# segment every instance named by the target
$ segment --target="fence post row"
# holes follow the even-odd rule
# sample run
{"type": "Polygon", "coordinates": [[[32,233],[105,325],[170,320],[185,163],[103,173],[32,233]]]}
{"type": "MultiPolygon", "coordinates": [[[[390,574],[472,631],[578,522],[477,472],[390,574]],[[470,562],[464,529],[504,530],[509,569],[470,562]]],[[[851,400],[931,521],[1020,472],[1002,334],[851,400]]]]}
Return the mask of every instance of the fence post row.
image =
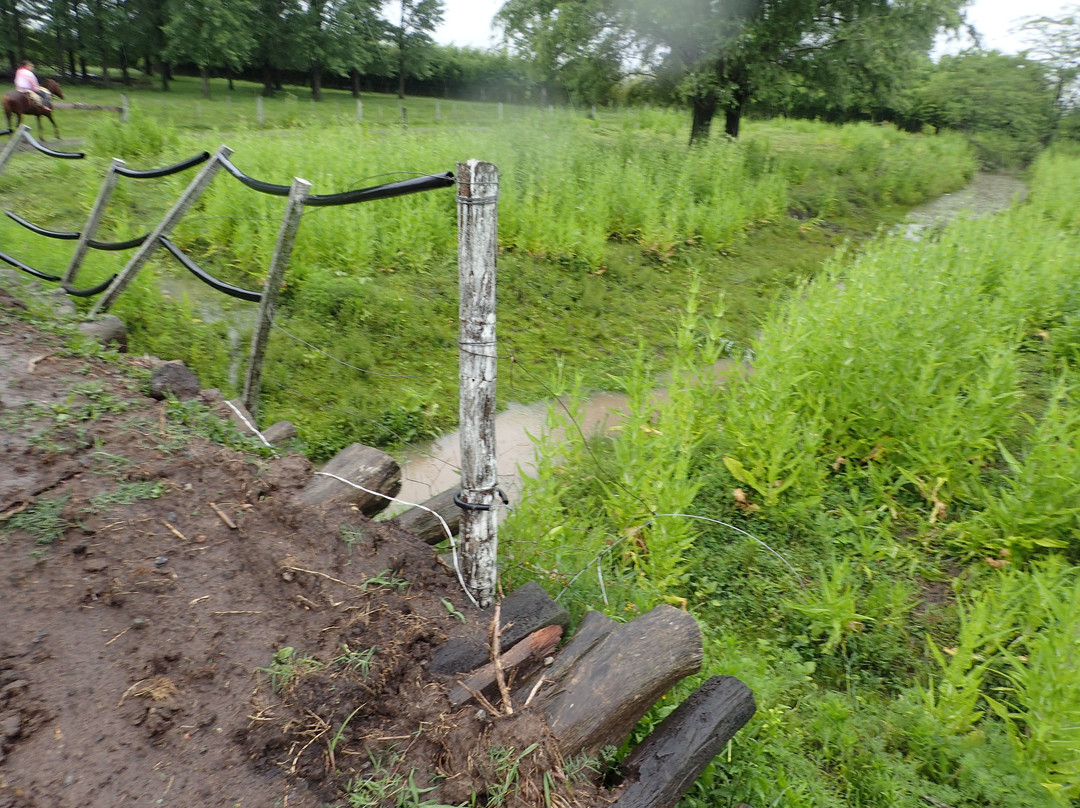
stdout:
{"type": "Polygon", "coordinates": [[[93,317],[105,312],[109,309],[159,245],[159,239],[163,236],[167,236],[187,211],[201,195],[221,167],[221,158],[232,155],[232,149],[223,144],[193,180],[170,211],[165,216],[109,287],[88,316],[93,317]]]}
{"type": "Polygon", "coordinates": [[[19,142],[23,140],[24,133],[29,131],[29,127],[25,124],[21,124],[12,135],[10,140],[0,155],[0,173],[5,168],[11,157],[14,153],[19,142]]]}
{"type": "Polygon", "coordinates": [[[462,463],[460,505],[462,509],[460,525],[465,583],[481,607],[493,602],[497,580],[497,525],[495,505],[497,478],[494,425],[497,358],[495,325],[498,171],[492,163],[470,160],[458,165],[458,214],[459,302],[460,438],[462,463]]]}
{"type": "Polygon", "coordinates": [[[68,267],[61,281],[61,286],[66,290],[73,284],[75,276],[87,252],[90,240],[94,237],[119,177],[117,171],[125,165],[124,161],[118,158],[114,158],[109,167],[102,185],[90,213],[86,224],[81,232],[68,267]]]}
{"type": "Polygon", "coordinates": [[[249,412],[256,416],[261,386],[261,371],[277,300],[299,226],[305,200],[310,192],[311,182],[301,178],[294,178],[261,299],[256,328],[253,334],[242,401],[249,412]]]}

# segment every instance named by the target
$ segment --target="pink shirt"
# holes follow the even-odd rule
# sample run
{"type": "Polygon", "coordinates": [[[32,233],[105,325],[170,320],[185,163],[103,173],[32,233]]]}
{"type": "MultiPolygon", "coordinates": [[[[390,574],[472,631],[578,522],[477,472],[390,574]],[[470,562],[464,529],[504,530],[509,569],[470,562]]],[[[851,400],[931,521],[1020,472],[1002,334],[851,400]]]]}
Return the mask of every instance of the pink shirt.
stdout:
{"type": "Polygon", "coordinates": [[[32,71],[27,68],[19,68],[16,72],[14,82],[17,89],[21,91],[36,91],[39,85],[35,75],[32,71]]]}

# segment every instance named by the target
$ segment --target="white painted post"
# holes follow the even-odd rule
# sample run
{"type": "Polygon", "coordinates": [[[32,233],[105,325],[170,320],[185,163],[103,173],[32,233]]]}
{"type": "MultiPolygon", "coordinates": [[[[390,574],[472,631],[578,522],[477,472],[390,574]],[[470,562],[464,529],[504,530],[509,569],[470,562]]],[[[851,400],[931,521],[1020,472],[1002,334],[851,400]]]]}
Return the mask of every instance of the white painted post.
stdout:
{"type": "Polygon", "coordinates": [[[275,248],[262,294],[256,328],[253,334],[242,401],[248,411],[257,416],[258,403],[261,386],[261,372],[277,300],[302,216],[304,201],[310,192],[311,182],[297,177],[293,181],[275,248]]]}
{"type": "Polygon", "coordinates": [[[460,435],[462,463],[460,500],[464,503],[460,520],[464,582],[481,607],[489,605],[494,599],[497,581],[497,525],[495,505],[497,482],[494,425],[497,357],[496,334],[496,270],[498,171],[492,163],[471,160],[458,164],[459,290],[460,339],[459,346],[460,400],[460,435]]]}
{"type": "Polygon", "coordinates": [[[158,246],[158,239],[169,234],[173,228],[204,191],[221,167],[220,159],[232,155],[232,150],[223,144],[193,180],[178,200],[111,284],[88,315],[90,319],[107,311],[145,263],[158,246]]]}
{"type": "Polygon", "coordinates": [[[406,130],[408,129],[407,118],[407,114],[406,107],[403,105],[400,106],[401,118],[401,122],[402,128],[406,130]]]}
{"type": "Polygon", "coordinates": [[[363,110],[363,103],[361,99],[357,99],[357,106],[356,113],[358,122],[362,124],[364,115],[363,110]]]}
{"type": "Polygon", "coordinates": [[[202,109],[200,100],[196,99],[195,104],[195,118],[198,119],[201,117],[201,113],[202,109]]]}
{"type": "Polygon", "coordinates": [[[86,224],[81,232],[72,257],[60,285],[66,290],[73,284],[75,276],[88,249],[89,242],[94,236],[103,216],[109,200],[119,177],[117,170],[124,167],[124,161],[114,157],[107,171],[102,185],[90,213],[86,224]]]}
{"type": "Polygon", "coordinates": [[[5,168],[11,157],[14,153],[19,142],[24,139],[24,134],[29,132],[29,127],[25,124],[21,124],[12,135],[10,140],[0,155],[0,173],[5,168]]]}
{"type": "Polygon", "coordinates": [[[129,115],[130,105],[128,96],[125,92],[121,94],[121,99],[120,122],[123,123],[127,123],[129,119],[129,115]]]}
{"type": "Polygon", "coordinates": [[[441,106],[440,102],[436,101],[435,108],[435,121],[438,122],[441,120],[441,106]]]}
{"type": "Polygon", "coordinates": [[[503,122],[504,117],[503,102],[498,102],[498,120],[503,122]]]}
{"type": "Polygon", "coordinates": [[[260,126],[265,125],[264,102],[263,96],[260,95],[256,97],[257,117],[257,121],[260,126]]]}

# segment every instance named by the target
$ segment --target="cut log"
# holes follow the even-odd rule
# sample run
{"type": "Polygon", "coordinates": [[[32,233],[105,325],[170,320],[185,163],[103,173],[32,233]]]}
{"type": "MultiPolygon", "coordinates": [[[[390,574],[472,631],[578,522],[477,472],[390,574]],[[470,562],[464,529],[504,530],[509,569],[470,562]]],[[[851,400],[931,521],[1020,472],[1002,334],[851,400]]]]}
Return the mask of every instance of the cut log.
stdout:
{"type": "Polygon", "coordinates": [[[546,717],[563,755],[594,754],[606,745],[621,746],[634,725],[663,694],[684,677],[699,671],[703,657],[701,632],[693,616],[663,604],[628,624],[617,626],[572,664],[563,676],[543,685],[535,702],[537,709],[546,717]]]}
{"type": "MultiPolygon", "coordinates": [[[[565,678],[575,664],[621,624],[600,612],[591,611],[586,613],[573,636],[555,658],[554,663],[542,672],[548,690],[557,689],[558,684],[565,678]]],[[[525,703],[535,682],[525,682],[513,696],[516,703],[525,703]]]]}
{"type": "MultiPolygon", "coordinates": [[[[500,646],[501,652],[509,649],[537,630],[553,625],[559,625],[565,630],[569,624],[569,615],[565,609],[555,602],[539,584],[532,581],[512,592],[501,602],[501,622],[503,627],[500,646]]],[[[455,676],[475,670],[490,659],[489,637],[491,611],[469,611],[469,620],[461,635],[450,640],[433,654],[429,667],[431,674],[439,676],[455,676]]]]}
{"type": "Polygon", "coordinates": [[[401,489],[400,468],[395,460],[386,453],[374,448],[355,443],[342,450],[321,469],[377,493],[366,492],[328,476],[317,475],[294,497],[300,506],[314,506],[336,504],[349,504],[357,506],[366,515],[374,515],[389,505],[389,500],[379,494],[394,497],[401,489]]]}
{"type": "MultiPolygon", "coordinates": [[[[544,659],[552,654],[562,636],[563,628],[558,625],[552,625],[535,632],[502,655],[500,662],[509,686],[535,673],[542,665],[544,659]]],[[[490,699],[494,699],[497,692],[497,683],[494,663],[489,662],[458,683],[450,692],[449,699],[453,707],[458,707],[474,698],[474,693],[478,692],[490,699]]]]}
{"type": "Polygon", "coordinates": [[[461,510],[454,502],[454,497],[459,491],[455,488],[446,491],[422,503],[423,507],[414,507],[389,520],[408,530],[426,543],[434,545],[446,539],[446,533],[440,520],[429,511],[434,511],[444,519],[454,537],[459,533],[461,510]]]}
{"type": "Polygon", "coordinates": [[[749,721],[757,709],[752,693],[740,680],[729,676],[714,676],[709,679],[658,725],[643,742],[636,747],[620,765],[624,787],[612,808],[672,808],[737,731],[749,721]]]}

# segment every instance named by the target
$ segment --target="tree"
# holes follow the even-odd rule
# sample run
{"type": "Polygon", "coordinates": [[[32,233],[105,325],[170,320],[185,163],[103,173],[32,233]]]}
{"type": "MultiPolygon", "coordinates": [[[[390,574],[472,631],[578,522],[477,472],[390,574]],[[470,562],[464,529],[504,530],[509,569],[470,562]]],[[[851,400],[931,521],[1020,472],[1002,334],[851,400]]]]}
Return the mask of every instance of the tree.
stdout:
{"type": "Polygon", "coordinates": [[[943,57],[924,86],[915,92],[922,120],[941,128],[949,128],[966,133],[975,147],[982,163],[990,167],[1014,167],[1030,160],[1051,137],[1056,119],[1054,84],[1046,67],[1023,56],[1012,56],[994,52],[971,51],[955,56],[943,57]]]}
{"type": "Polygon", "coordinates": [[[1055,93],[1055,102],[1062,113],[1076,106],[1076,85],[1080,72],[1080,9],[1074,8],[1070,13],[1060,18],[1040,17],[1027,19],[1021,27],[1031,45],[1024,55],[1045,65],[1053,82],[1055,93]]]}
{"type": "Polygon", "coordinates": [[[398,23],[389,25],[391,37],[397,48],[398,84],[398,98],[405,98],[405,83],[407,75],[422,79],[428,73],[428,61],[434,42],[430,35],[443,20],[443,0],[400,0],[400,14],[398,23]]]}
{"type": "Polygon", "coordinates": [[[170,18],[164,29],[167,41],[166,53],[169,59],[186,59],[198,67],[202,81],[203,97],[210,98],[209,68],[224,67],[237,71],[243,67],[254,47],[254,38],[251,32],[250,19],[254,9],[252,4],[243,0],[172,0],[170,7],[170,18]]]}
{"type": "Polygon", "coordinates": [[[518,13],[521,6],[543,9],[544,0],[509,0],[500,14],[507,27],[510,42],[522,43],[542,59],[551,57],[544,50],[552,36],[565,51],[564,39],[554,33],[568,29],[563,20],[587,13],[592,25],[577,42],[620,43],[623,64],[635,63],[674,84],[679,95],[692,109],[691,142],[707,139],[714,116],[723,111],[726,134],[736,138],[746,104],[764,88],[795,75],[801,82],[831,89],[844,87],[850,95],[858,85],[865,96],[877,92],[900,77],[911,58],[928,51],[940,26],[955,27],[962,22],[959,11],[969,0],[663,0],[631,0],[609,7],[606,0],[550,0],[550,10],[529,16],[518,13]]]}
{"type": "Polygon", "coordinates": [[[633,44],[619,18],[617,6],[608,0],[583,0],[571,2],[560,0],[507,0],[494,20],[503,30],[504,41],[516,52],[532,55],[533,79],[543,87],[545,98],[549,91],[558,88],[576,104],[604,103],[620,81],[633,44]]]}

